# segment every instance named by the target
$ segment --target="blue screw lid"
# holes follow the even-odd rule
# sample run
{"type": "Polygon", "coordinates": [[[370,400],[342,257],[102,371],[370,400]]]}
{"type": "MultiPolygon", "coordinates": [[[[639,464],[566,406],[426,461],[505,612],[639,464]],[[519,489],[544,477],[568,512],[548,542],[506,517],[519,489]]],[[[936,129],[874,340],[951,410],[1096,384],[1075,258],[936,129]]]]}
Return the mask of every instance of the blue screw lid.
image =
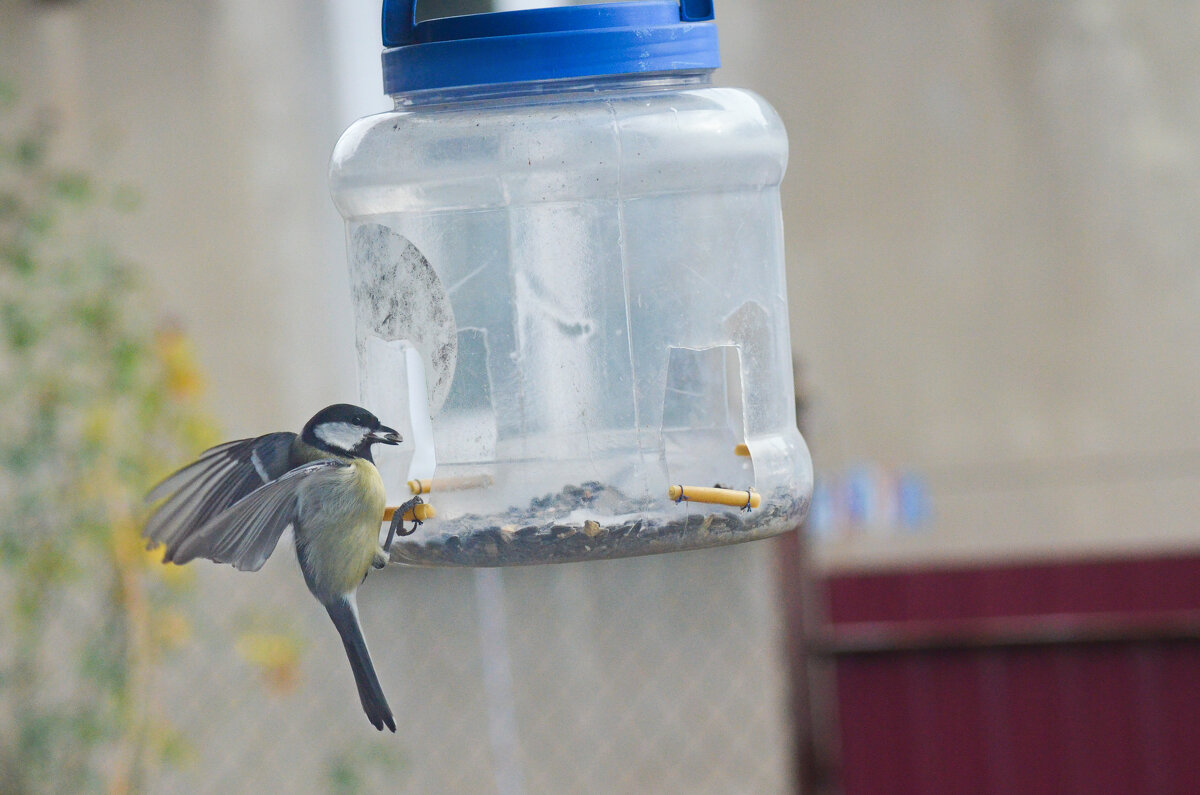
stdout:
{"type": "Polygon", "coordinates": [[[415,22],[417,0],[383,0],[383,68],[385,93],[398,94],[421,90],[584,77],[660,72],[709,71],[720,66],[718,42],[712,0],[649,0],[468,15],[415,22]]]}

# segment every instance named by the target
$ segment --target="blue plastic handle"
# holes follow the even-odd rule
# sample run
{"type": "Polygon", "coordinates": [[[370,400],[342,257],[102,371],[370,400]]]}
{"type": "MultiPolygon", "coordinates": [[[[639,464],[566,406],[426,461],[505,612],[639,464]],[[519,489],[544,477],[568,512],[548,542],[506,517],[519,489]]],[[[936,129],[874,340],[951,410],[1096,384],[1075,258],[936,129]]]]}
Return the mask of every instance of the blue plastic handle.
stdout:
{"type": "Polygon", "coordinates": [[[713,0],[681,0],[681,21],[691,22],[712,20],[715,17],[714,10],[713,0]]]}
{"type": "MultiPolygon", "coordinates": [[[[418,0],[383,0],[382,13],[382,23],[383,43],[385,47],[397,47],[416,43],[415,30],[417,25],[416,16],[418,0]]],[[[698,22],[714,19],[714,9],[713,0],[680,0],[680,22],[698,22]]]]}

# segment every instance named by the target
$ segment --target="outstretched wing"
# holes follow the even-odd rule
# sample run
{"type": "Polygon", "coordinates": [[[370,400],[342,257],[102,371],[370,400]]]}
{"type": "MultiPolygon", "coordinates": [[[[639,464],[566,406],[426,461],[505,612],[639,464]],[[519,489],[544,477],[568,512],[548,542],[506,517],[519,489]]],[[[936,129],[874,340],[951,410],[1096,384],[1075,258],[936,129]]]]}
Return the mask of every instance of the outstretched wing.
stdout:
{"type": "Polygon", "coordinates": [[[181,541],[177,546],[168,549],[165,560],[181,564],[201,556],[219,563],[230,563],[240,570],[255,571],[261,568],[276,546],[283,532],[296,522],[301,490],[318,484],[324,478],[341,476],[352,464],[332,459],[321,459],[289,471],[280,477],[258,488],[181,541]]]}
{"type": "Polygon", "coordinates": [[[149,518],[143,531],[151,549],[161,543],[166,545],[169,560],[176,548],[210,521],[261,486],[282,476],[289,471],[289,450],[296,437],[294,433],[274,433],[259,437],[229,442],[209,449],[196,461],[167,478],[155,487],[146,498],[149,503],[167,498],[149,518]]]}

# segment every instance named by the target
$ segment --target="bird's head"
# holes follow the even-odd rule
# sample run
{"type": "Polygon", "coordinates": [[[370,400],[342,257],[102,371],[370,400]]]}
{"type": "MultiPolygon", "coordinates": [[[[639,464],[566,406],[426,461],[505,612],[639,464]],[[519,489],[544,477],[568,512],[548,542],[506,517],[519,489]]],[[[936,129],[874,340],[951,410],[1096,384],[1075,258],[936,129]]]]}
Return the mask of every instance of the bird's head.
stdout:
{"type": "Polygon", "coordinates": [[[322,409],[307,422],[301,436],[302,441],[314,447],[337,455],[355,457],[371,460],[371,446],[376,443],[395,445],[403,440],[398,432],[381,424],[380,420],[370,412],[360,407],[349,404],[335,404],[322,409]]]}

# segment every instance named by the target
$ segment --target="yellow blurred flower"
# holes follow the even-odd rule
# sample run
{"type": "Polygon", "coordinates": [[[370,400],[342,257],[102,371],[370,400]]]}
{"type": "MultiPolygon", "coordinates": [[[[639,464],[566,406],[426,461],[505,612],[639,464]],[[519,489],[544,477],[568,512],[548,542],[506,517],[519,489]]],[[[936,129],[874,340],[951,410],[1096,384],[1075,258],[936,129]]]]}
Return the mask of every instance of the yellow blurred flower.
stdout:
{"type": "Polygon", "coordinates": [[[82,431],[83,440],[87,443],[99,447],[106,447],[111,439],[114,422],[114,416],[113,407],[109,404],[99,404],[91,407],[85,416],[82,431]]]}
{"type": "Polygon", "coordinates": [[[298,636],[290,633],[262,631],[251,631],[241,634],[235,644],[235,649],[242,658],[259,668],[260,672],[269,688],[281,694],[292,691],[299,682],[299,663],[304,644],[298,636]]]}
{"type": "Polygon", "coordinates": [[[193,586],[195,579],[195,571],[194,567],[166,562],[162,560],[165,550],[163,546],[157,545],[150,549],[145,548],[145,540],[138,538],[142,546],[142,562],[145,568],[161,581],[173,589],[182,589],[193,586]]]}
{"type": "Polygon", "coordinates": [[[111,518],[111,552],[116,563],[122,567],[133,566],[142,568],[149,564],[145,561],[144,542],[140,535],[140,529],[137,524],[126,516],[111,518]]]}
{"type": "Polygon", "coordinates": [[[193,415],[183,418],[178,427],[181,437],[191,445],[199,449],[205,449],[219,443],[222,439],[220,434],[214,423],[201,416],[193,415]]]}
{"type": "Polygon", "coordinates": [[[163,551],[162,547],[154,549],[152,553],[156,566],[154,570],[161,581],[171,588],[179,590],[189,588],[194,584],[196,576],[194,567],[161,562],[163,551]]]}
{"type": "Polygon", "coordinates": [[[188,399],[197,397],[204,389],[204,381],[198,366],[194,350],[188,338],[177,329],[168,327],[159,331],[155,339],[158,356],[165,369],[166,389],[172,397],[179,399],[188,399]]]}

